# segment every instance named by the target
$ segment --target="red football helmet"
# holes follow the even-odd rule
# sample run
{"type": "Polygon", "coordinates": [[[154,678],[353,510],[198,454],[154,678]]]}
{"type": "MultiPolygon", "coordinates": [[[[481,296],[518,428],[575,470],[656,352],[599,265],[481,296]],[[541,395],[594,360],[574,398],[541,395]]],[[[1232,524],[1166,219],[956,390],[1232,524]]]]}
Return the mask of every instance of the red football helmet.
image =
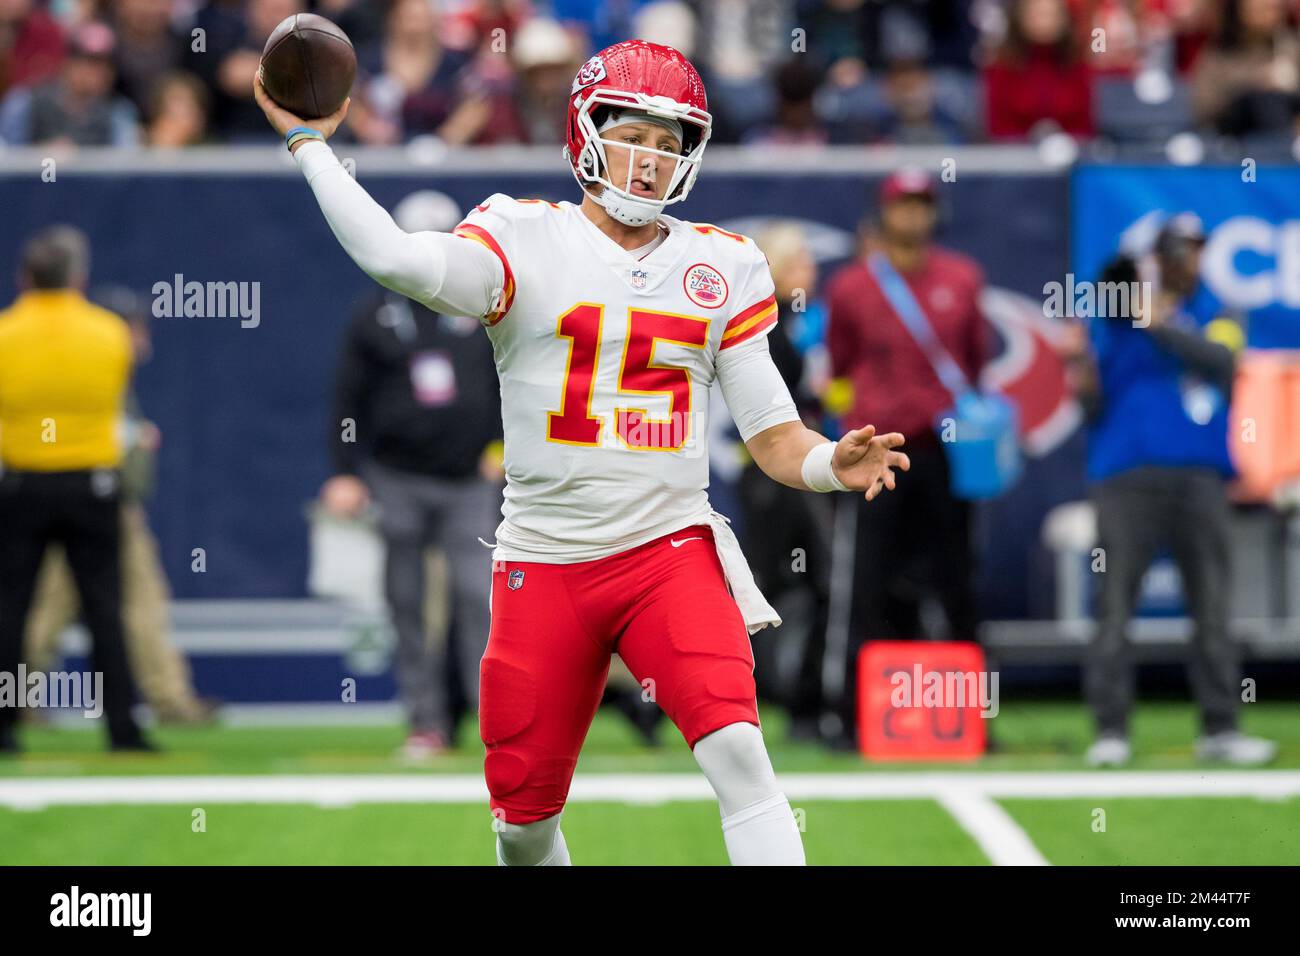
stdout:
{"type": "Polygon", "coordinates": [[[568,108],[567,141],[564,153],[584,191],[592,182],[604,186],[602,192],[590,194],[615,218],[630,225],[643,225],[654,220],[667,205],[685,199],[694,183],[712,127],[704,85],[696,69],[680,52],[670,47],[641,40],[616,43],[591,57],[580,69],[572,85],[568,108]],[[655,200],[633,194],[612,181],[599,128],[611,111],[635,113],[674,122],[682,129],[682,154],[671,154],[645,146],[632,146],[632,156],[672,156],[677,162],[663,199],[655,200]]]}

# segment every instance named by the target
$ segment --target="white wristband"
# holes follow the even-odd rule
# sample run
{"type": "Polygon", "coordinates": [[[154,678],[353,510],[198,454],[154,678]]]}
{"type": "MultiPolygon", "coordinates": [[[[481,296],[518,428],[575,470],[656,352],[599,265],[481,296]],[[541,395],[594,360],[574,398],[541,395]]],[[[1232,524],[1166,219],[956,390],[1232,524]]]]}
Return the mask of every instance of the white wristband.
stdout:
{"type": "Polygon", "coordinates": [[[845,491],[852,490],[835,475],[831,464],[834,451],[837,446],[835,442],[827,441],[816,446],[808,452],[802,464],[801,475],[804,484],[811,490],[816,492],[845,491]]]}

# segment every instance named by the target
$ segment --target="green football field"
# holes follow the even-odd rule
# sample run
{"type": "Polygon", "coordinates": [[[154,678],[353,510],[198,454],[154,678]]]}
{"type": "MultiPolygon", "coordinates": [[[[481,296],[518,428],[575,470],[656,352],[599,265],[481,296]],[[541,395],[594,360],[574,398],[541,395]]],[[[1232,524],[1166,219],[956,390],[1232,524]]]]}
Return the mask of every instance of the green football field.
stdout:
{"type": "MultiPolygon", "coordinates": [[[[803,829],[810,864],[1294,864],[1300,861],[1300,703],[1248,705],[1242,727],[1280,742],[1280,758],[1265,770],[1243,771],[1197,764],[1192,757],[1195,715],[1188,705],[1153,703],[1140,709],[1134,727],[1135,762],[1124,771],[1089,771],[1082,761],[1090,730],[1085,711],[1074,703],[1038,702],[1004,706],[992,727],[998,750],[975,764],[871,764],[853,755],[785,741],[781,713],[764,712],[772,758],[803,829]]],[[[26,755],[0,762],[0,864],[485,864],[493,862],[491,821],[481,789],[481,753],[472,725],[465,724],[463,749],[425,767],[407,767],[394,756],[403,734],[397,726],[222,727],[158,730],[162,755],[107,755],[95,731],[34,727],[25,729],[26,755]]],[[[684,742],[664,723],[659,748],[642,748],[622,718],[601,712],[587,742],[563,825],[575,864],[725,864],[717,810],[684,742]]]]}

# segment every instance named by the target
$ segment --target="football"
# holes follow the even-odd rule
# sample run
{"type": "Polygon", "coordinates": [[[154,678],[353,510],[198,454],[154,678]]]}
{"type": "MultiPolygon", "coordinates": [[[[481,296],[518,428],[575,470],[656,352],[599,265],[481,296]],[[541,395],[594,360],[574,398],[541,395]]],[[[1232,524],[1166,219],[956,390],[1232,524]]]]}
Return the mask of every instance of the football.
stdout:
{"type": "Polygon", "coordinates": [[[287,17],[273,30],[265,45],[260,64],[263,84],[270,97],[280,106],[302,118],[313,119],[332,114],[341,106],[349,94],[355,79],[357,62],[352,43],[342,29],[322,16],[303,13],[287,17]]]}

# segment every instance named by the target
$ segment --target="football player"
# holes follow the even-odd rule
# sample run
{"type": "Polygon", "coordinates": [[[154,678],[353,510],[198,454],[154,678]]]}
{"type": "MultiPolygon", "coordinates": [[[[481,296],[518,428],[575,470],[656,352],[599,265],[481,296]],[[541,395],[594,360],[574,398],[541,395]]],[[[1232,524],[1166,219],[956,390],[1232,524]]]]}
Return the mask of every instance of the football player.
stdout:
{"type": "Polygon", "coordinates": [[[681,732],[719,799],[726,850],[733,864],[802,864],[805,856],[794,815],[775,778],[759,726],[749,633],[781,621],[758,591],[734,536],[707,500],[707,395],[716,378],[753,460],[773,479],[800,489],[881,494],[909,464],[899,434],[877,435],[870,424],[832,442],[803,426],[765,343],[778,313],[768,263],[750,238],[665,215],[665,208],[686,198],[695,182],[712,127],[704,87],[695,68],[675,49],[639,40],[615,44],[587,60],[574,80],[568,106],[566,158],[581,188],[581,203],[553,203],[492,194],[451,234],[405,233],[344,169],[326,142],[348,110],[309,123],[279,108],[256,83],[256,98],[293,153],[338,241],[362,269],[383,285],[443,313],[480,317],[492,342],[501,391],[507,483],[493,554],[491,630],[481,667],[480,724],[500,864],[567,865],[570,859],[559,825],[579,752],[601,697],[612,654],[616,652],[681,732]]]}

